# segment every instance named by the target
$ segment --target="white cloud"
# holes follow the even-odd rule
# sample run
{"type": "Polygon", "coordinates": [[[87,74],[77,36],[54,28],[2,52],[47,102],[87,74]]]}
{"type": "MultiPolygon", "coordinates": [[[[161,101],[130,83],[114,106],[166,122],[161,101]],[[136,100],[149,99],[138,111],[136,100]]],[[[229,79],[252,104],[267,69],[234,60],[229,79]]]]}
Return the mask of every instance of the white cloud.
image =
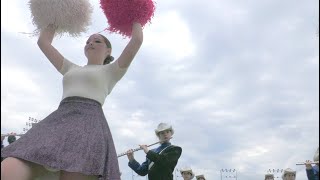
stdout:
{"type": "Polygon", "coordinates": [[[164,14],[160,14],[152,19],[152,23],[150,26],[146,26],[144,33],[145,35],[144,46],[151,49],[156,54],[162,54],[161,62],[162,61],[166,62],[171,61],[181,61],[183,58],[195,55],[196,51],[196,48],[194,44],[192,35],[187,25],[184,21],[176,11],[169,11],[164,14]]]}
{"type": "Polygon", "coordinates": [[[33,26],[32,25],[31,18],[27,18],[31,15],[29,11],[28,6],[26,1],[22,2],[17,0],[5,0],[1,1],[1,29],[6,31],[9,32],[13,32],[32,33],[32,30],[29,28],[33,26]],[[20,8],[24,8],[23,12],[20,8]]]}

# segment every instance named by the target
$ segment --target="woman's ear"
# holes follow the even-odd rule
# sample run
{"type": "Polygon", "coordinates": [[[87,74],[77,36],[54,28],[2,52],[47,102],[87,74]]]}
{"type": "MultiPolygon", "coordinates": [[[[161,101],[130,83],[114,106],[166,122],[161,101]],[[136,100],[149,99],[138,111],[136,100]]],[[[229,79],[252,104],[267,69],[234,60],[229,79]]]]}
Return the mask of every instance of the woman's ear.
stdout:
{"type": "Polygon", "coordinates": [[[111,48],[107,48],[106,54],[104,55],[108,56],[111,56],[112,49],[111,48]]]}
{"type": "Polygon", "coordinates": [[[107,48],[107,52],[111,55],[112,49],[111,48],[107,48]]]}

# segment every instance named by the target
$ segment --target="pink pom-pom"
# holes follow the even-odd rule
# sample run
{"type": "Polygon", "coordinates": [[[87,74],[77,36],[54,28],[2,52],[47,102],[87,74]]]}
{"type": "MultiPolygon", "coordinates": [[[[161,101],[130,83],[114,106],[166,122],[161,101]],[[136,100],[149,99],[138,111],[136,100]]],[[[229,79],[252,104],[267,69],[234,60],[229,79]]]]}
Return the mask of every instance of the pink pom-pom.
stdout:
{"type": "Polygon", "coordinates": [[[146,23],[150,22],[155,10],[155,6],[153,0],[100,0],[100,4],[103,11],[107,18],[109,27],[105,29],[115,33],[118,33],[124,36],[130,37],[131,35],[133,22],[138,22],[144,27],[146,23]]]}

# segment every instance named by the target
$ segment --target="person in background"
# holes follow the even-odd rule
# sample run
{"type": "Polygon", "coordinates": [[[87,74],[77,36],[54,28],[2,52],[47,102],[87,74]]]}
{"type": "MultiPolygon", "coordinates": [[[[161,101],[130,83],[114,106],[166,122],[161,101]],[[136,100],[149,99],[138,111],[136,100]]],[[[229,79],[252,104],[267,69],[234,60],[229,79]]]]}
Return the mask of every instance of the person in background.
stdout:
{"type": "Polygon", "coordinates": [[[272,174],[266,174],[265,176],[265,180],[274,180],[274,175],[272,174]]]}
{"type": "MultiPolygon", "coordinates": [[[[16,141],[16,133],[10,133],[8,137],[8,139],[7,139],[9,144],[14,143],[12,142],[16,141]]],[[[3,140],[4,140],[6,136],[5,135],[1,135],[1,149],[4,148],[3,140]]],[[[3,156],[2,158],[1,156],[1,163],[4,159],[3,156]]]]}
{"type": "Polygon", "coordinates": [[[11,144],[16,141],[16,135],[15,137],[16,133],[11,133],[8,137],[8,143],[11,144]]]}
{"type": "Polygon", "coordinates": [[[282,175],[282,179],[285,180],[295,180],[296,178],[296,171],[295,171],[290,168],[286,168],[288,169],[285,169],[282,175]]]}
{"type": "MultiPolygon", "coordinates": [[[[3,141],[5,138],[5,136],[1,135],[1,150],[4,146],[3,141]]],[[[2,156],[1,158],[1,162],[2,162],[4,158],[2,156]]]]}
{"type": "Polygon", "coordinates": [[[196,180],[205,180],[207,179],[203,176],[205,175],[198,175],[197,177],[196,175],[196,180]]]}
{"type": "Polygon", "coordinates": [[[4,147],[3,142],[3,141],[5,138],[5,136],[1,135],[1,149],[4,147]]]}
{"type": "Polygon", "coordinates": [[[310,160],[306,160],[305,167],[306,165],[306,172],[308,179],[309,180],[319,180],[319,146],[315,153],[315,154],[313,159],[315,163],[316,162],[315,166],[312,166],[311,162],[310,160]]]}
{"type": "Polygon", "coordinates": [[[185,167],[186,168],[182,168],[180,171],[181,174],[184,180],[192,180],[193,179],[195,175],[190,167],[185,167]]]}

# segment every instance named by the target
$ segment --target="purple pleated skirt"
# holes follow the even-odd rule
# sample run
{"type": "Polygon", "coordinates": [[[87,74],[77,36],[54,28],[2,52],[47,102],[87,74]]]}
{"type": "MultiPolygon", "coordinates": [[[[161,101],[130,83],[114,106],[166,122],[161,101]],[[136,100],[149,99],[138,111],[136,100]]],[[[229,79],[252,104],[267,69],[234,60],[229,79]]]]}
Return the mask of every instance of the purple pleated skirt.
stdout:
{"type": "Polygon", "coordinates": [[[49,169],[61,170],[69,172],[78,172],[87,175],[93,175],[99,177],[99,180],[121,180],[117,155],[111,133],[100,103],[94,100],[80,97],[68,97],[62,100],[57,110],[35,125],[24,135],[13,143],[2,149],[1,154],[2,157],[14,157],[18,158],[41,165],[49,169]]]}

